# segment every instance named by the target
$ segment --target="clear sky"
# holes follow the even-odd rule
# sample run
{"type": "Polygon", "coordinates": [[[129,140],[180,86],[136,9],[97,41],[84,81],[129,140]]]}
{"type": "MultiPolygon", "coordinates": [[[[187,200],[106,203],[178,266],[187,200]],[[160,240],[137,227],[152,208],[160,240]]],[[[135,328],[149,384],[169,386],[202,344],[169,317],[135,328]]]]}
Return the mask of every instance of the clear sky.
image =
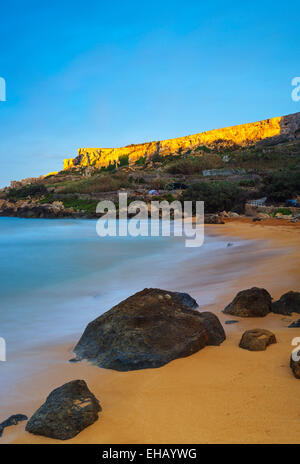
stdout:
{"type": "Polygon", "coordinates": [[[253,121],[300,111],[300,103],[291,100],[291,79],[300,75],[300,25],[298,4],[291,1],[189,1],[166,0],[156,1],[89,1],[19,1],[1,3],[0,54],[0,76],[6,79],[7,102],[0,102],[0,186],[7,185],[10,180],[43,174],[62,169],[63,158],[75,156],[78,147],[115,147],[135,143],[182,136],[215,128],[253,121]]]}

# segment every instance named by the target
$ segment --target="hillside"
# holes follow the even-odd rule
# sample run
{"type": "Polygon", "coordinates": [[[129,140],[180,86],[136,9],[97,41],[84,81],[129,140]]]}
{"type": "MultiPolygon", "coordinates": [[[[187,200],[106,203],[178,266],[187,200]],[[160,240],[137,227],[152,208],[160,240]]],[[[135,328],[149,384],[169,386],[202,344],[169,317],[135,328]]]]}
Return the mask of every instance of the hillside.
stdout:
{"type": "Polygon", "coordinates": [[[148,160],[157,155],[162,156],[173,155],[191,151],[200,150],[206,147],[220,152],[230,149],[235,149],[239,147],[246,147],[267,139],[277,142],[279,141],[283,142],[294,138],[298,130],[300,133],[300,113],[268,119],[262,121],[218,129],[178,138],[171,139],[140,144],[133,144],[125,147],[117,148],[78,148],[78,155],[74,158],[64,160],[63,169],[66,170],[80,166],[84,167],[93,166],[97,168],[106,167],[110,165],[116,166],[127,159],[130,165],[141,159],[148,160]]]}
{"type": "Polygon", "coordinates": [[[38,217],[96,217],[95,209],[98,201],[104,199],[111,199],[118,204],[118,191],[126,191],[129,199],[141,199],[148,202],[154,197],[148,193],[153,189],[157,190],[156,198],[169,200],[180,199],[204,200],[206,204],[206,212],[210,213],[228,210],[243,213],[246,200],[267,196],[267,203],[274,206],[274,211],[284,205],[284,200],[300,196],[300,112],[292,115],[202,133],[191,136],[115,149],[80,149],[77,158],[65,161],[63,170],[53,174],[11,182],[11,186],[3,189],[0,194],[0,215],[5,216],[38,217]]]}

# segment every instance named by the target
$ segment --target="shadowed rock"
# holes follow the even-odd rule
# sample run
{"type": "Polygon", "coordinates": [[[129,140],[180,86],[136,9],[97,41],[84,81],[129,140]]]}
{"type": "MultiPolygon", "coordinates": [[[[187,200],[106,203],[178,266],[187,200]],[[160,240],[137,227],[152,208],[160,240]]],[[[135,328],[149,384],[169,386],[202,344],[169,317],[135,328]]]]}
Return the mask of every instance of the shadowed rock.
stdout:
{"type": "Polygon", "coordinates": [[[299,360],[295,360],[293,359],[293,355],[295,356],[295,353],[292,355],[290,359],[290,366],[292,370],[295,377],[295,378],[300,379],[300,352],[299,350],[296,354],[299,358],[299,360]]]}
{"type": "Polygon", "coordinates": [[[216,214],[212,215],[205,216],[204,221],[205,224],[225,224],[225,223],[222,218],[222,217],[216,214]]]}
{"type": "Polygon", "coordinates": [[[17,422],[28,420],[28,418],[26,415],[20,414],[14,414],[16,415],[12,415],[7,419],[1,423],[0,424],[0,436],[1,438],[4,428],[5,428],[9,426],[16,425],[19,423],[17,422]]]}
{"type": "Polygon", "coordinates": [[[84,429],[95,422],[98,418],[98,412],[102,410],[99,402],[93,394],[89,390],[84,380],[73,380],[53,390],[47,398],[45,403],[35,412],[26,425],[26,431],[39,435],[64,440],[69,439],[75,436],[84,429]]]}
{"type": "Polygon", "coordinates": [[[231,303],[224,308],[223,313],[243,317],[264,317],[271,311],[272,301],[270,294],[266,290],[262,288],[253,287],[253,288],[241,291],[237,294],[231,303]]]}
{"type": "Polygon", "coordinates": [[[288,327],[289,328],[300,328],[300,319],[298,319],[298,320],[291,323],[288,327]]]}
{"type": "Polygon", "coordinates": [[[277,301],[273,303],[272,304],[272,311],[275,313],[279,314],[290,315],[294,312],[300,314],[300,292],[289,291],[281,296],[281,298],[277,301]]]}
{"type": "Polygon", "coordinates": [[[101,367],[124,371],[159,367],[177,358],[188,356],[209,345],[218,345],[225,340],[225,332],[217,317],[213,314],[208,312],[201,313],[196,310],[197,304],[195,300],[186,293],[170,292],[163,290],[149,288],[137,293],[123,301],[90,323],[85,330],[74,350],[77,359],[87,359],[101,367]]]}
{"type": "Polygon", "coordinates": [[[242,337],[239,346],[244,349],[252,351],[261,351],[266,350],[267,346],[268,346],[277,342],[275,335],[271,332],[267,330],[259,329],[253,329],[245,332],[242,337]]]}

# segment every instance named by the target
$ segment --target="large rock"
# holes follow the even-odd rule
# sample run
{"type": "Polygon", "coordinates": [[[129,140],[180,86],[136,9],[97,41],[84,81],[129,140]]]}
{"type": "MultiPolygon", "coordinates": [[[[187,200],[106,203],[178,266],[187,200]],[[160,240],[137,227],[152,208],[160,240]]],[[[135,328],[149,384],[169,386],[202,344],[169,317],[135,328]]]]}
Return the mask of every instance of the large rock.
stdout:
{"type": "Polygon", "coordinates": [[[64,440],[69,439],[75,436],[84,429],[95,422],[98,418],[98,412],[102,410],[99,402],[93,394],[89,390],[84,380],[73,380],[52,391],[47,398],[45,403],[35,412],[26,425],[26,431],[39,435],[64,440]]]}
{"type": "Polygon", "coordinates": [[[174,359],[191,355],[207,345],[218,345],[225,340],[225,332],[217,317],[213,313],[197,311],[197,302],[186,293],[170,292],[163,290],[149,288],[137,293],[123,301],[101,316],[89,323],[74,350],[77,360],[87,359],[100,367],[113,369],[121,371],[160,367],[174,359]]]}
{"type": "MultiPolygon", "coordinates": [[[[295,377],[295,378],[300,379],[300,359],[299,360],[294,360],[292,355],[290,359],[290,366],[292,370],[295,377]]],[[[300,358],[300,352],[299,350],[296,355],[300,358]]]]}
{"type": "Polygon", "coordinates": [[[267,315],[271,310],[272,304],[272,299],[269,293],[265,289],[261,288],[253,287],[253,288],[241,291],[237,294],[231,303],[225,307],[223,311],[224,313],[236,316],[245,317],[263,317],[267,315]]]}
{"type": "Polygon", "coordinates": [[[259,329],[252,329],[245,332],[242,337],[239,346],[244,349],[252,351],[262,351],[266,349],[269,345],[277,342],[275,335],[271,332],[267,330],[259,329]]]}
{"type": "Polygon", "coordinates": [[[290,291],[282,295],[280,299],[272,304],[272,311],[275,313],[279,314],[290,315],[294,312],[300,314],[300,292],[298,292],[290,291]]]}

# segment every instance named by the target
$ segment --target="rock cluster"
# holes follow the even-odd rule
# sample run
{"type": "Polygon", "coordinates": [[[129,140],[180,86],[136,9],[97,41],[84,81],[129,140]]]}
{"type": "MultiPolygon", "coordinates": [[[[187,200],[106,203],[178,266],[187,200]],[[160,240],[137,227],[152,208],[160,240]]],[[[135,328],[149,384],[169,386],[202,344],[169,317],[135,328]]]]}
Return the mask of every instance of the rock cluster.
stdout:
{"type": "Polygon", "coordinates": [[[14,202],[7,200],[0,200],[0,216],[4,216],[8,217],[13,216],[25,218],[51,218],[74,217],[79,217],[85,214],[74,212],[72,208],[64,208],[63,203],[59,201],[55,201],[52,203],[40,203],[29,200],[19,200],[14,202]]]}

